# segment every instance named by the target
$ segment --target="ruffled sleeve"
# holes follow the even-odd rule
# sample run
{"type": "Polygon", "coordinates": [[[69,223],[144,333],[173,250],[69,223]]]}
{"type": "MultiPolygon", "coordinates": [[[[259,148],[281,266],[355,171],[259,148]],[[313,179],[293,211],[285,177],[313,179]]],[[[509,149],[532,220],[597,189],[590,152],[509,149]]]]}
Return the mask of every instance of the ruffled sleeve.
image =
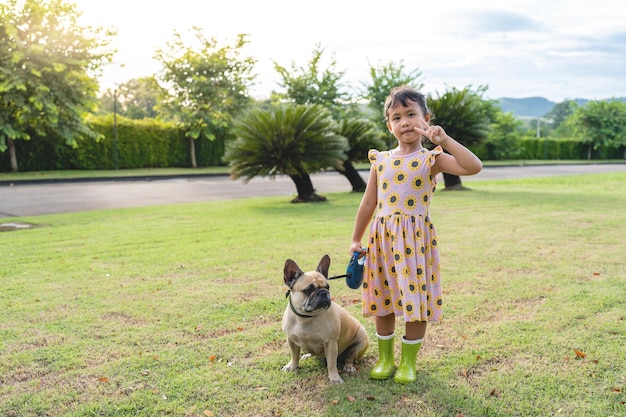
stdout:
{"type": "Polygon", "coordinates": [[[379,151],[375,149],[370,149],[368,152],[368,158],[371,164],[374,164],[376,161],[379,151]]]}
{"type": "Polygon", "coordinates": [[[433,165],[435,161],[435,157],[440,154],[443,153],[443,148],[439,145],[433,149],[429,151],[429,155],[428,162],[429,166],[431,166],[433,165]]]}

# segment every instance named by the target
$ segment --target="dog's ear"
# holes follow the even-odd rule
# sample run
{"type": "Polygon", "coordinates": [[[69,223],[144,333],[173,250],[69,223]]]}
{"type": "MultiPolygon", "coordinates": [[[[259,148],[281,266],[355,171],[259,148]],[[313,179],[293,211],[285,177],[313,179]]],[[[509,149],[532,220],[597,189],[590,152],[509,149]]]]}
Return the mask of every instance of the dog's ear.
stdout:
{"type": "Polygon", "coordinates": [[[304,274],[304,273],[295,262],[291,259],[287,259],[285,263],[284,270],[284,281],[287,286],[291,289],[295,282],[300,276],[304,274]]]}
{"type": "Polygon", "coordinates": [[[330,259],[329,255],[325,254],[322,258],[319,263],[316,270],[321,273],[324,277],[328,278],[328,274],[330,263],[330,259]]]}

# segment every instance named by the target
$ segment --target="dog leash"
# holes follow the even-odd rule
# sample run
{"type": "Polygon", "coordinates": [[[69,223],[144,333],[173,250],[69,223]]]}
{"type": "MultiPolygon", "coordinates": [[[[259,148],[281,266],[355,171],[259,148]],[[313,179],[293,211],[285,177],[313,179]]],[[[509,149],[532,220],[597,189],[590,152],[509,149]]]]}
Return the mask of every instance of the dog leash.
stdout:
{"type": "Polygon", "coordinates": [[[329,280],[342,278],[346,278],[346,283],[350,289],[357,289],[361,286],[363,279],[363,268],[365,261],[365,256],[359,257],[360,253],[356,250],[351,257],[345,274],[337,275],[326,278],[329,280]]]}

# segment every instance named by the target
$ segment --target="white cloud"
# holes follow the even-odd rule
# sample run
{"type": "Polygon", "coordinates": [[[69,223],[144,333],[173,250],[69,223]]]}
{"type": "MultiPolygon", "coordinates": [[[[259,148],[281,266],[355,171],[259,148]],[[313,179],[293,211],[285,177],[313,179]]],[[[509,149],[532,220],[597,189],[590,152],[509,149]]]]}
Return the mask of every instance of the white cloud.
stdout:
{"type": "Polygon", "coordinates": [[[338,70],[346,70],[345,82],[355,87],[369,81],[369,64],[403,61],[407,69],[420,68],[427,92],[442,91],[448,86],[458,87],[488,85],[489,98],[542,96],[554,101],[570,98],[601,98],[626,96],[626,11],[618,1],[597,0],[592,3],[580,0],[526,0],[467,2],[461,4],[455,1],[389,3],[382,0],[349,1],[321,0],[306,4],[285,0],[234,0],[223,2],[186,0],[168,1],[76,0],[78,7],[84,11],[84,22],[102,26],[112,25],[118,28],[116,64],[107,68],[101,82],[105,87],[159,71],[159,66],[152,58],[156,49],[164,47],[175,30],[184,34],[193,25],[203,28],[206,37],[214,37],[225,43],[232,43],[239,33],[250,33],[247,52],[258,61],[255,72],[259,73],[257,95],[266,95],[277,86],[278,76],[273,68],[273,62],[289,67],[294,60],[300,67],[306,65],[316,44],[326,47],[327,54],[335,53],[338,70]]]}

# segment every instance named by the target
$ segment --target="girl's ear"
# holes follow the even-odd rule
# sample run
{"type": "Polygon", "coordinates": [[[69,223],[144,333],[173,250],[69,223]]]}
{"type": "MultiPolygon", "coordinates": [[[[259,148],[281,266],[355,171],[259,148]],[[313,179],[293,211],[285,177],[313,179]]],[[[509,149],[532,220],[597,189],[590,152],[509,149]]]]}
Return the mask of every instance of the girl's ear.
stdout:
{"type": "Polygon", "coordinates": [[[392,127],[391,126],[389,122],[387,122],[386,125],[388,129],[389,132],[392,133],[393,133],[392,127]]]}
{"type": "Polygon", "coordinates": [[[431,117],[430,113],[429,113],[425,115],[424,118],[426,122],[426,123],[430,123],[430,115],[431,117]]]}

